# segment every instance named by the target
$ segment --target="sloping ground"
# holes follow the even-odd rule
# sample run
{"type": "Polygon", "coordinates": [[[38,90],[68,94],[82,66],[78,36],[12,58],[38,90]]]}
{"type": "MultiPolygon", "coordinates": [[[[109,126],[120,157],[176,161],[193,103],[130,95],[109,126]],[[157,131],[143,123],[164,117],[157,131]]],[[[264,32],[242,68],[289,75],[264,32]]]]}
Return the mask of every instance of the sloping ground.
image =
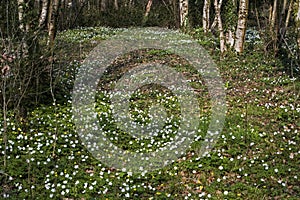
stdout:
{"type": "MultiPolygon", "coordinates": [[[[195,153],[201,144],[202,140],[201,134],[186,154],[170,166],[154,172],[137,174],[120,171],[105,165],[92,157],[90,153],[82,146],[75,129],[72,117],[70,100],[62,100],[61,105],[51,106],[42,106],[34,110],[23,124],[17,124],[13,121],[9,122],[8,127],[9,139],[7,147],[7,167],[0,166],[1,196],[13,199],[123,199],[257,199],[299,199],[300,189],[300,133],[300,102],[299,98],[300,84],[299,80],[286,74],[281,70],[283,65],[278,61],[264,57],[263,53],[254,51],[241,56],[230,55],[220,60],[215,59],[221,73],[226,89],[228,110],[224,129],[213,151],[202,159],[195,153]]],[[[160,63],[170,63],[178,70],[184,73],[198,93],[202,112],[200,129],[206,130],[210,119],[209,104],[206,99],[208,95],[199,75],[193,76],[193,71],[185,61],[176,56],[162,51],[150,50],[133,52],[117,60],[111,68],[110,72],[100,87],[108,90],[112,85],[107,84],[118,78],[123,72],[132,67],[150,60],[160,63]]],[[[63,40],[57,52],[57,59],[64,63],[77,63],[72,73],[64,69],[64,65],[59,65],[60,74],[64,79],[58,83],[58,88],[65,87],[66,82],[73,79],[78,66],[90,50],[99,42],[99,38],[92,36],[88,32],[75,40],[63,40]],[[77,42],[82,38],[88,37],[88,39],[77,42]]],[[[102,123],[106,123],[106,130],[116,130],[110,132],[110,141],[125,149],[135,150],[147,146],[151,148],[158,146],[163,139],[158,137],[154,142],[150,140],[137,140],[117,131],[109,121],[102,121],[111,117],[107,100],[100,92],[96,108],[102,123]]],[[[151,102],[148,97],[152,95],[156,98],[163,89],[152,90],[146,87],[135,100],[138,110],[147,109],[147,103],[151,102]]],[[[147,120],[147,112],[142,112],[136,120],[147,120]]],[[[4,145],[1,139],[0,147],[3,154],[4,145]]],[[[170,105],[173,101],[164,101],[166,106],[170,105]]],[[[72,85],[71,81],[68,86],[64,91],[68,91],[72,85]]]]}

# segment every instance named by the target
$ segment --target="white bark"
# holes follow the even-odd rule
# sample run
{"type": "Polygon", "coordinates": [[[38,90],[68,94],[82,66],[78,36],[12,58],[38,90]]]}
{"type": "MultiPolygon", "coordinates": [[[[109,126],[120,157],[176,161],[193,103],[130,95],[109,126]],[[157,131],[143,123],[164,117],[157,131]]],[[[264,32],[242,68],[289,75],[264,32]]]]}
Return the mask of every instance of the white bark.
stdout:
{"type": "Polygon", "coordinates": [[[296,22],[296,26],[297,38],[298,48],[300,48],[300,0],[298,0],[297,3],[298,4],[297,7],[297,12],[295,20],[296,22]]]}
{"type": "Polygon", "coordinates": [[[179,0],[180,17],[180,26],[182,27],[186,27],[188,23],[188,17],[187,19],[188,13],[188,0],[179,0]]]}
{"type": "Polygon", "coordinates": [[[29,53],[29,47],[28,42],[26,38],[26,33],[30,32],[29,31],[30,25],[28,19],[26,22],[26,11],[25,6],[28,6],[28,2],[24,0],[18,0],[18,12],[19,28],[23,35],[23,36],[22,40],[20,44],[20,48],[22,56],[27,57],[29,53]]]}
{"type": "Polygon", "coordinates": [[[232,30],[230,30],[227,32],[226,39],[227,45],[228,43],[230,47],[233,47],[235,42],[235,38],[234,33],[232,30]]]}
{"type": "Polygon", "coordinates": [[[224,53],[227,49],[226,44],[226,40],[223,29],[222,21],[221,16],[221,12],[220,14],[221,10],[222,0],[215,0],[214,3],[216,19],[218,26],[219,35],[220,43],[220,49],[221,53],[224,53]]]}
{"type": "Polygon", "coordinates": [[[243,52],[244,43],[245,39],[246,30],[247,26],[246,27],[247,22],[248,12],[248,7],[249,3],[248,0],[240,0],[239,11],[238,18],[238,22],[236,32],[235,50],[239,53],[243,52]]]}
{"type": "Polygon", "coordinates": [[[107,10],[107,0],[101,0],[101,9],[100,7],[101,12],[103,12],[107,10]]]}
{"type": "Polygon", "coordinates": [[[24,0],[18,0],[18,15],[19,23],[19,27],[21,31],[25,32],[24,17],[24,4],[25,4],[24,0]]]}
{"type": "Polygon", "coordinates": [[[276,21],[277,7],[277,0],[274,0],[272,11],[270,25],[270,30],[273,31],[275,26],[276,21]]]}
{"type": "Polygon", "coordinates": [[[39,21],[39,27],[40,27],[44,25],[47,17],[48,11],[48,0],[42,0],[42,7],[40,16],[39,21]]]}
{"type": "Polygon", "coordinates": [[[148,0],[147,7],[146,5],[146,10],[144,15],[144,19],[147,18],[150,12],[153,1],[154,0],[148,0]]]}
{"type": "Polygon", "coordinates": [[[209,31],[210,23],[210,0],[206,0],[204,1],[203,14],[203,27],[204,33],[207,33],[209,31]]]}
{"type": "Polygon", "coordinates": [[[118,0],[114,0],[114,6],[115,10],[118,10],[119,9],[119,5],[118,0]]]}

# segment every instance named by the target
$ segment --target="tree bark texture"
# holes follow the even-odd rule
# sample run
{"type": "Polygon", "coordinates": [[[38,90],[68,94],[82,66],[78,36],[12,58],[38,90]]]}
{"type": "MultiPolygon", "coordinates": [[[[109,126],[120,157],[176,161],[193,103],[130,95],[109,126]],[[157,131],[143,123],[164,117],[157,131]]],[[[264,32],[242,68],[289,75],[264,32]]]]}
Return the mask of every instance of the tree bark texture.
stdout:
{"type": "Polygon", "coordinates": [[[210,24],[210,0],[206,0],[204,1],[203,12],[203,18],[202,23],[203,21],[203,27],[204,33],[205,33],[209,32],[210,24]]]}
{"type": "Polygon", "coordinates": [[[42,5],[39,21],[39,27],[40,27],[44,26],[47,18],[48,12],[48,2],[50,1],[46,0],[42,0],[42,5]]]}
{"type": "Polygon", "coordinates": [[[248,10],[249,4],[248,0],[240,0],[239,10],[237,27],[236,32],[235,49],[238,53],[239,53],[243,52],[244,46],[245,37],[247,25],[248,10]]]}
{"type": "Polygon", "coordinates": [[[219,36],[220,42],[220,50],[222,54],[227,50],[226,43],[226,39],[224,34],[222,21],[221,16],[221,10],[222,0],[214,0],[215,13],[216,17],[215,16],[216,20],[216,21],[218,25],[219,36]]]}
{"type": "Polygon", "coordinates": [[[188,13],[188,0],[179,0],[179,4],[180,18],[180,27],[184,27],[183,28],[187,26],[188,22],[188,17],[187,19],[188,13]]]}

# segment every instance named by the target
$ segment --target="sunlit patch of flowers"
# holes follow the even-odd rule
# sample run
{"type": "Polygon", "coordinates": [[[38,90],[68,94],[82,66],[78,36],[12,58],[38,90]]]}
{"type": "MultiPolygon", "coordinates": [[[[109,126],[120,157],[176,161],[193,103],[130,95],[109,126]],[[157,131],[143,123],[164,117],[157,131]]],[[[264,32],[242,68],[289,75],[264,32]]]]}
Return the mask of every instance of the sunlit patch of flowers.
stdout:
{"type": "Polygon", "coordinates": [[[257,44],[262,43],[261,38],[259,34],[259,31],[252,29],[248,29],[246,30],[245,41],[253,44],[257,44]]]}
{"type": "Polygon", "coordinates": [[[81,27],[75,29],[63,31],[58,34],[58,39],[65,40],[63,41],[70,42],[81,43],[89,41],[102,40],[106,39],[114,35],[118,32],[122,31],[122,29],[111,28],[105,27],[81,27]]]}

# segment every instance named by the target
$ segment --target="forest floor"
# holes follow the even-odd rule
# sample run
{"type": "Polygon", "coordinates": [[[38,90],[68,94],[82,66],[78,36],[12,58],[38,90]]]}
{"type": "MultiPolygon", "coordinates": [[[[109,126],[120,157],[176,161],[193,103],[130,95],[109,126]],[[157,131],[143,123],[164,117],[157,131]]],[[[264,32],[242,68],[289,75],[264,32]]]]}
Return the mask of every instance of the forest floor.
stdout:
{"type": "MultiPolygon", "coordinates": [[[[200,157],[196,153],[203,141],[203,132],[207,131],[211,116],[208,92],[201,76],[197,75],[186,60],[165,51],[149,49],[131,52],[116,60],[110,67],[109,73],[100,82],[95,106],[101,126],[104,127],[110,142],[126,150],[146,152],[146,146],[153,149],[160,147],[161,142],[169,141],[172,135],[166,137],[159,135],[153,139],[136,139],[116,129],[111,120],[112,114],[105,91],[111,89],[117,80],[127,71],[142,63],[152,62],[170,65],[185,76],[196,91],[201,112],[201,120],[197,137],[185,154],[173,163],[161,169],[152,172],[132,173],[113,168],[94,158],[87,148],[82,145],[74,124],[72,113],[72,105],[71,92],[78,69],[91,50],[103,41],[122,30],[99,27],[71,30],[60,33],[57,40],[56,61],[57,65],[56,92],[69,91],[69,94],[56,96],[59,100],[57,105],[42,105],[31,112],[26,123],[21,125],[12,122],[8,124],[9,136],[9,144],[7,148],[7,167],[0,171],[1,184],[0,195],[12,199],[143,199],[300,199],[300,101],[299,97],[300,85],[299,76],[295,77],[285,72],[286,66],[278,60],[266,56],[262,50],[255,49],[238,56],[234,53],[229,53],[221,58],[216,50],[214,40],[198,39],[199,43],[204,45],[218,67],[225,87],[227,111],[223,130],[215,146],[207,156],[200,157]]],[[[132,100],[131,110],[137,111],[132,114],[138,122],[149,120],[148,112],[150,104],[156,99],[171,111],[176,113],[178,107],[164,87],[144,87],[132,100]]],[[[0,147],[3,152],[4,146],[1,140],[0,147]]],[[[175,114],[174,120],[181,116],[175,114]]]]}

